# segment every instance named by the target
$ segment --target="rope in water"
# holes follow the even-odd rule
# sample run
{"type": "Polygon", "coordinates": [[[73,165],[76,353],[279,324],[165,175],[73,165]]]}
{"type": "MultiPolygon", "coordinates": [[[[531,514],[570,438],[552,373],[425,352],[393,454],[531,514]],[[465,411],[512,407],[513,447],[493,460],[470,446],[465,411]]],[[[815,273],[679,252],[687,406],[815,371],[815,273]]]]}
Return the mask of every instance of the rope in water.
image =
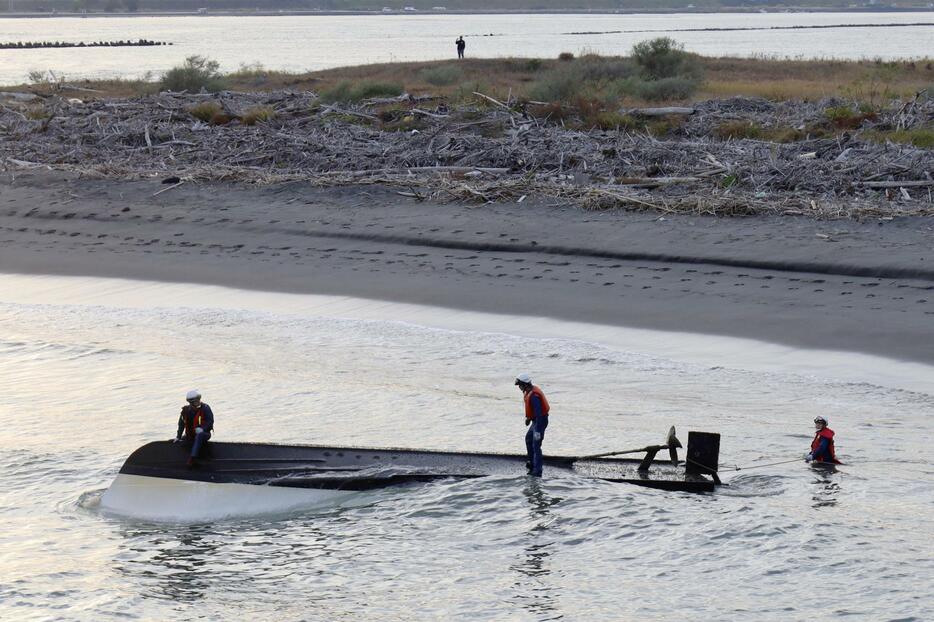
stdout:
{"type": "Polygon", "coordinates": [[[802,461],[802,458],[795,458],[797,459],[788,460],[777,462],[765,464],[756,464],[751,466],[743,467],[736,466],[731,468],[736,471],[753,469],[779,465],[802,461]]]}

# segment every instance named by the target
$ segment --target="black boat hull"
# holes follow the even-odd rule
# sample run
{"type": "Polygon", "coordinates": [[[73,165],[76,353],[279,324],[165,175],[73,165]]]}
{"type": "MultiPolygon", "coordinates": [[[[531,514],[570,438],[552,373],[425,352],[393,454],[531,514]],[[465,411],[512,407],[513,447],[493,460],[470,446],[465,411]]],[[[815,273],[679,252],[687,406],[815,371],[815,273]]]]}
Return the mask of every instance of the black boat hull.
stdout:
{"type": "MultiPolygon", "coordinates": [[[[517,476],[526,474],[526,455],[429,451],[388,448],[384,449],[250,443],[208,443],[204,454],[192,469],[185,466],[189,447],[165,441],[150,443],[133,452],[120,470],[121,474],[219,484],[242,484],[294,488],[351,491],[370,490],[411,483],[451,478],[474,478],[494,475],[517,476]]],[[[569,470],[587,477],[660,489],[693,492],[714,491],[715,483],[703,475],[685,473],[684,463],[656,462],[646,471],[638,471],[642,459],[606,458],[580,460],[574,457],[546,456],[544,460],[546,468],[569,470]]]]}

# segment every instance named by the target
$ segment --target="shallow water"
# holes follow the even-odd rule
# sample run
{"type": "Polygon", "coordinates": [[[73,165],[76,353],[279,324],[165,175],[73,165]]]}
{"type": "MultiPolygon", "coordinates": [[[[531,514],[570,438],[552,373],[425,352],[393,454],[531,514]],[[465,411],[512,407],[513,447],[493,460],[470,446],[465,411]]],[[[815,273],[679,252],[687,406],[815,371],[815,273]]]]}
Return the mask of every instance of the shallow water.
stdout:
{"type": "Polygon", "coordinates": [[[101,280],[2,278],[0,286],[0,555],[0,619],[189,619],[194,612],[210,619],[351,619],[670,620],[673,614],[707,620],[928,620],[934,618],[934,561],[931,554],[934,471],[929,443],[934,425],[934,391],[922,388],[930,368],[890,366],[910,375],[915,391],[872,380],[874,366],[844,367],[836,356],[819,352],[785,352],[780,370],[761,363],[774,346],[709,338],[702,349],[684,335],[658,333],[641,341],[622,328],[582,333],[575,325],[529,321],[525,333],[502,334],[509,322],[489,316],[346,299],[280,298],[225,290],[101,280]],[[554,411],[545,446],[552,453],[577,454],[660,442],[669,425],[722,433],[721,464],[748,466],[800,457],[810,442],[812,417],[825,414],[838,434],[838,450],[847,465],[831,473],[798,463],[722,473],[730,485],[709,496],[653,491],[550,473],[540,483],[522,478],[455,481],[363,494],[347,507],[184,524],[159,524],[106,514],[99,509],[100,496],[129,452],[146,441],[171,437],[184,391],[199,386],[218,417],[216,439],[521,452],[523,430],[519,395],[509,380],[519,371],[529,371],[548,393],[554,411]]]}
{"type": "Polygon", "coordinates": [[[455,55],[454,39],[462,34],[467,40],[467,57],[555,57],[562,52],[624,55],[638,41],[658,36],[672,36],[694,52],[712,56],[755,56],[899,59],[930,55],[933,26],[783,30],[690,31],[708,28],[767,28],[797,26],[871,24],[898,25],[934,22],[933,12],[891,13],[782,13],[625,15],[443,15],[309,16],[212,16],[0,19],[0,42],[35,41],[85,42],[148,39],[174,44],[162,47],[81,48],[0,50],[0,84],[21,84],[32,70],[51,71],[72,81],[81,78],[138,78],[151,71],[157,75],[196,53],[220,61],[222,71],[235,71],[240,65],[259,63],[270,69],[297,72],[371,63],[449,59],[455,55]]]}

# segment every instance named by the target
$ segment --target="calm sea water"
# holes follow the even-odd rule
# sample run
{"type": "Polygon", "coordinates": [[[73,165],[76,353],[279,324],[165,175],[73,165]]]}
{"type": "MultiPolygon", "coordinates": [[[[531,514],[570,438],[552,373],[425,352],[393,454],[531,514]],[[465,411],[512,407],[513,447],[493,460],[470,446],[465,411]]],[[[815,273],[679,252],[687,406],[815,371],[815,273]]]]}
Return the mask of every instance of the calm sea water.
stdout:
{"type": "Polygon", "coordinates": [[[260,63],[270,69],[301,71],[370,63],[446,59],[455,56],[454,38],[465,35],[469,57],[554,57],[565,51],[618,55],[628,53],[634,43],[647,38],[668,35],[684,43],[688,49],[705,55],[860,58],[912,58],[931,54],[934,26],[873,29],[857,28],[714,32],[677,32],[690,28],[757,28],[841,24],[905,24],[934,21],[934,12],[912,13],[824,13],[624,15],[486,15],[266,16],[244,17],[216,16],[0,19],[0,41],[62,40],[71,42],[144,38],[174,43],[172,47],[0,50],[0,84],[22,84],[31,70],[50,70],[69,79],[143,76],[147,72],[161,73],[194,53],[218,60],[223,70],[233,70],[244,64],[260,63]]]}
{"type": "MultiPolygon", "coordinates": [[[[712,338],[689,356],[686,336],[657,333],[629,348],[619,346],[622,329],[599,329],[606,341],[571,338],[574,326],[523,321],[527,334],[515,334],[504,319],[346,299],[276,298],[191,287],[114,281],[0,278],[0,620],[214,619],[301,620],[671,620],[673,616],[702,620],[934,620],[934,561],[932,554],[934,390],[906,391],[870,381],[841,380],[832,355],[785,351],[779,371],[746,364],[771,347],[745,341],[749,356],[712,338]],[[752,465],[798,458],[808,446],[815,414],[829,417],[847,465],[834,474],[812,470],[802,462],[723,474],[730,485],[709,496],[653,491],[549,473],[540,483],[523,477],[454,481],[361,495],[355,506],[270,516],[251,514],[220,521],[158,524],[103,514],[97,503],[125,457],[143,442],[171,437],[181,397],[192,386],[200,387],[217,415],[217,439],[505,451],[521,451],[523,429],[519,395],[509,381],[519,371],[530,371],[547,391],[554,410],[545,448],[554,453],[583,453],[659,442],[669,426],[722,432],[721,464],[752,465]],[[24,282],[43,295],[23,296],[24,282]]],[[[869,378],[878,367],[899,365],[875,361],[862,370],[869,378]]],[[[930,368],[912,367],[923,382],[930,368]]]]}

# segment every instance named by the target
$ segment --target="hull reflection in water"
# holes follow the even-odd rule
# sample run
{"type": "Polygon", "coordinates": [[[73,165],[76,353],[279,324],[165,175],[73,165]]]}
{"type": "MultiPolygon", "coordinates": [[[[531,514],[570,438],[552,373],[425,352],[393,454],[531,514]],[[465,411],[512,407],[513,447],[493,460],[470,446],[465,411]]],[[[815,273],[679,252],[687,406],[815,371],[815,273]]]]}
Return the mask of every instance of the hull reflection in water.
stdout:
{"type": "MultiPolygon", "coordinates": [[[[316,446],[279,445],[254,443],[208,443],[201,459],[190,469],[186,464],[189,447],[167,441],[146,444],[130,455],[101,501],[102,509],[141,518],[161,520],[208,518],[285,511],[338,502],[357,492],[452,478],[476,478],[490,476],[520,477],[526,474],[526,456],[520,455],[316,446]]],[[[662,446],[646,447],[643,459],[545,456],[545,466],[585,477],[662,489],[692,492],[714,491],[716,475],[711,480],[677,459],[655,462],[653,457],[662,446]]],[[[717,457],[707,457],[704,461],[715,466],[717,457]]],[[[697,454],[689,444],[688,456],[697,454]]]]}
{"type": "Polygon", "coordinates": [[[268,514],[280,514],[336,504],[355,494],[351,491],[288,488],[231,483],[221,484],[180,479],[139,476],[120,473],[101,498],[100,507],[104,511],[140,519],[156,521],[209,521],[227,518],[268,514]]]}

